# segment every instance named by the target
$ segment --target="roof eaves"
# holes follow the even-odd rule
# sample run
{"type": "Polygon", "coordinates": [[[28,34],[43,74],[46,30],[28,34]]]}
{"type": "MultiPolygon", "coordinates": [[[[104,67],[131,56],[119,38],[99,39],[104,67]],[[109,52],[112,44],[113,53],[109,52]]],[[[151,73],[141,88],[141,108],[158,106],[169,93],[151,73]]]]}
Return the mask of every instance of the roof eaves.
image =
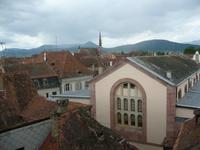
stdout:
{"type": "Polygon", "coordinates": [[[147,71],[154,75],[160,79],[164,81],[173,86],[176,86],[176,84],[159,75],[159,74],[153,71],[141,64],[134,60],[135,58],[134,59],[131,57],[127,57],[128,60],[134,63],[142,68],[147,71]]]}

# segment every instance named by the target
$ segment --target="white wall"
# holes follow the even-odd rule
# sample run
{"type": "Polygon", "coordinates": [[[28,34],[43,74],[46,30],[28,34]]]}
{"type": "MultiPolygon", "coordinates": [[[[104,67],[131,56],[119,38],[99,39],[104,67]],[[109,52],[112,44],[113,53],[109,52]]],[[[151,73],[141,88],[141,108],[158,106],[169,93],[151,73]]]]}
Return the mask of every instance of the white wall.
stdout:
{"type": "Polygon", "coordinates": [[[85,89],[86,83],[86,82],[91,80],[93,77],[91,76],[83,76],[79,77],[65,78],[61,79],[61,94],[65,92],[66,91],[65,86],[67,83],[70,83],[72,87],[72,91],[73,91],[77,90],[75,89],[75,85],[77,82],[81,82],[82,88],[83,89],[85,89]]]}
{"type": "Polygon", "coordinates": [[[60,94],[60,89],[58,87],[56,88],[42,89],[37,90],[37,93],[41,96],[46,97],[46,93],[48,93],[49,97],[52,95],[52,92],[57,92],[57,94],[60,94]]]}
{"type": "Polygon", "coordinates": [[[108,127],[110,127],[110,95],[111,89],[114,83],[120,79],[126,78],[130,78],[135,80],[140,83],[143,87],[146,93],[147,99],[147,133],[147,142],[151,143],[160,144],[161,144],[163,140],[166,135],[166,131],[167,101],[167,87],[166,87],[160,83],[132,66],[128,64],[125,65],[102,79],[95,84],[96,96],[96,118],[99,122],[108,127]]]}

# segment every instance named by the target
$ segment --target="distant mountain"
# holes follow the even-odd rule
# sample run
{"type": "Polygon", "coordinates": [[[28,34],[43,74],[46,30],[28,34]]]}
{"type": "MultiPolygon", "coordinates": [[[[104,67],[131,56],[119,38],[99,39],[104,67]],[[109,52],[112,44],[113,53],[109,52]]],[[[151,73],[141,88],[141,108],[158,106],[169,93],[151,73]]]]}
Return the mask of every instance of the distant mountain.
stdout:
{"type": "Polygon", "coordinates": [[[160,40],[154,39],[156,40],[150,40],[144,41],[134,44],[128,45],[124,45],[112,48],[107,48],[104,50],[118,52],[124,51],[122,52],[128,52],[140,50],[145,51],[163,51],[161,52],[168,51],[179,52],[183,52],[184,49],[190,46],[199,47],[200,47],[200,45],[196,45],[180,43],[170,41],[166,40],[160,40]]]}
{"type": "Polygon", "coordinates": [[[197,40],[193,41],[187,43],[190,44],[200,45],[200,40],[197,40]]]}
{"type": "Polygon", "coordinates": [[[19,57],[30,56],[34,54],[38,54],[41,53],[41,52],[46,50],[47,51],[58,51],[65,50],[73,52],[77,50],[78,50],[79,46],[81,48],[95,48],[98,46],[92,42],[88,41],[88,42],[81,44],[70,44],[54,45],[43,45],[39,47],[30,49],[25,49],[13,48],[9,48],[5,50],[0,52],[1,57],[2,56],[11,57],[15,56],[13,57],[19,57]]]}
{"type": "MultiPolygon", "coordinates": [[[[143,51],[160,51],[164,52],[168,51],[177,52],[183,52],[184,49],[190,46],[196,47],[200,47],[200,45],[187,44],[183,43],[179,43],[165,40],[160,40],[157,39],[153,40],[149,40],[140,42],[135,44],[125,45],[120,46],[111,48],[103,48],[103,52],[120,52],[122,51],[127,53],[128,52],[140,50],[143,51]]],[[[30,49],[26,49],[10,48],[0,52],[1,56],[5,56],[8,57],[13,56],[18,57],[29,56],[40,53],[43,51],[56,51],[67,50],[73,52],[79,49],[79,47],[82,48],[97,48],[98,46],[92,42],[88,41],[88,42],[81,44],[72,44],[54,45],[43,45],[39,47],[30,49]]]]}

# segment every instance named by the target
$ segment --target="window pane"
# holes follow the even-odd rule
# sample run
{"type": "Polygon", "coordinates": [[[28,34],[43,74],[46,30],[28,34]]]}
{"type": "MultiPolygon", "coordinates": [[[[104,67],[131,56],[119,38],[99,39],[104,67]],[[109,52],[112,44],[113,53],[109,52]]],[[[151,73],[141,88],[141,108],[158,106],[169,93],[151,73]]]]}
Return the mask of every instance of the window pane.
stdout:
{"type": "Polygon", "coordinates": [[[124,98],[124,110],[128,110],[128,99],[124,98]]]}
{"type": "Polygon", "coordinates": [[[135,111],[135,100],[133,99],[131,99],[131,103],[130,108],[131,106],[131,111],[135,111]]]}
{"type": "Polygon", "coordinates": [[[139,114],[137,120],[138,118],[138,127],[142,127],[143,125],[142,120],[142,116],[140,115],[139,114]]]}
{"type": "Polygon", "coordinates": [[[120,110],[121,110],[121,99],[119,98],[117,98],[117,109],[120,110]]]}
{"type": "Polygon", "coordinates": [[[123,86],[123,88],[128,88],[128,83],[124,83],[123,86]]]}
{"type": "Polygon", "coordinates": [[[135,85],[134,84],[130,84],[130,88],[133,89],[135,88],[135,85]]]}
{"type": "Polygon", "coordinates": [[[138,112],[142,112],[142,100],[139,99],[138,102],[138,112]]]}
{"type": "Polygon", "coordinates": [[[121,113],[118,112],[117,115],[117,123],[120,124],[122,123],[121,117],[121,113]]]}
{"type": "Polygon", "coordinates": [[[128,125],[128,114],[125,113],[124,116],[124,124],[127,125],[128,125]]]}
{"type": "Polygon", "coordinates": [[[130,118],[131,122],[131,126],[135,126],[135,115],[133,114],[131,114],[130,118]]]}

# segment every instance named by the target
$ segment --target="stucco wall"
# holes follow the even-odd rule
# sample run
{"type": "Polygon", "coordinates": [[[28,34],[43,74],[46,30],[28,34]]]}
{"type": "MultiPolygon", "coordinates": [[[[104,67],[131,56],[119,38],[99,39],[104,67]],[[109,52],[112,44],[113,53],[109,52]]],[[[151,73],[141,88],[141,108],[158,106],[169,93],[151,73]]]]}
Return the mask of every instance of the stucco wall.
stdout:
{"type": "Polygon", "coordinates": [[[46,93],[48,93],[49,97],[52,95],[52,92],[57,92],[57,94],[60,94],[60,89],[58,88],[51,88],[47,89],[43,89],[37,90],[37,93],[41,96],[46,97],[46,93]]]}
{"type": "Polygon", "coordinates": [[[193,118],[194,116],[193,112],[194,110],[195,109],[190,109],[177,107],[176,110],[176,117],[187,118],[193,118]]]}
{"type": "Polygon", "coordinates": [[[166,135],[166,124],[167,92],[167,87],[166,87],[156,80],[147,75],[134,67],[128,64],[126,64],[109,75],[108,75],[102,79],[100,81],[96,82],[95,87],[96,93],[95,91],[96,105],[96,118],[99,122],[108,127],[110,127],[110,95],[111,89],[114,83],[121,79],[126,78],[130,78],[135,80],[140,83],[143,88],[144,88],[146,95],[147,110],[146,114],[147,120],[147,142],[150,143],[161,144],[163,140],[166,135]]]}
{"type": "Polygon", "coordinates": [[[75,90],[75,85],[77,82],[81,82],[81,84],[82,88],[80,89],[85,89],[86,87],[86,82],[92,79],[92,76],[82,76],[80,77],[66,78],[61,79],[61,91],[63,94],[66,90],[65,85],[69,83],[70,85],[71,83],[71,89],[72,87],[71,91],[75,91],[76,89],[75,90]]]}

